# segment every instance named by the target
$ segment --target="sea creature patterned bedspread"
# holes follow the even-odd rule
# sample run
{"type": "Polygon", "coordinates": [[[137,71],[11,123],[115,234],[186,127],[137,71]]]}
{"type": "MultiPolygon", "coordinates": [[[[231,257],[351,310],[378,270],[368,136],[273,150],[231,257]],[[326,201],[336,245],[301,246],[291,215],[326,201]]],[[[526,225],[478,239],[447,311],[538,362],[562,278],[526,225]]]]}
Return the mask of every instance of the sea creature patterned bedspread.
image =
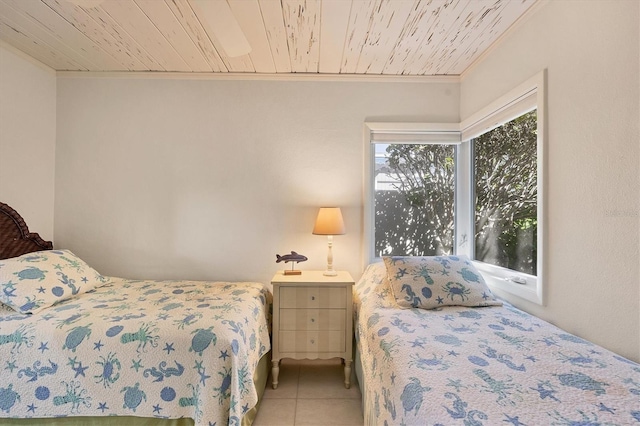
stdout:
{"type": "Polygon", "coordinates": [[[364,379],[365,423],[369,425],[556,425],[623,425],[640,424],[640,366],[607,350],[577,337],[511,306],[474,308],[448,307],[437,310],[399,309],[386,285],[384,264],[371,264],[354,289],[357,314],[356,336],[360,353],[364,379]]]}
{"type": "Polygon", "coordinates": [[[0,309],[0,417],[108,416],[115,415],[168,418],[191,417],[197,425],[214,425],[239,424],[244,414],[256,404],[258,396],[252,379],[260,358],[270,350],[267,315],[271,297],[266,287],[258,283],[224,283],[181,281],[139,281],[112,279],[111,283],[32,315],[19,314],[4,305],[0,309]]]}

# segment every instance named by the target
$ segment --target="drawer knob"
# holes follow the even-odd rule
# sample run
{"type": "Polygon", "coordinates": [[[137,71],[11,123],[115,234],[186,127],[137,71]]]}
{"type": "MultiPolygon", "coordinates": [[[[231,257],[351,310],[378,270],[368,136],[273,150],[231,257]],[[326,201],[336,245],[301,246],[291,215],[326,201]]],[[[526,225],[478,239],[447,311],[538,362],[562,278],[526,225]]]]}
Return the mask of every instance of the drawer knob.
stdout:
{"type": "Polygon", "coordinates": [[[312,343],[310,344],[315,344],[315,340],[313,339],[312,338],[310,342],[312,343]]]}
{"type": "Polygon", "coordinates": [[[311,296],[311,300],[315,300],[315,296],[311,296]]]}
{"type": "Polygon", "coordinates": [[[315,322],[315,318],[311,318],[311,322],[314,323],[315,322]]]}

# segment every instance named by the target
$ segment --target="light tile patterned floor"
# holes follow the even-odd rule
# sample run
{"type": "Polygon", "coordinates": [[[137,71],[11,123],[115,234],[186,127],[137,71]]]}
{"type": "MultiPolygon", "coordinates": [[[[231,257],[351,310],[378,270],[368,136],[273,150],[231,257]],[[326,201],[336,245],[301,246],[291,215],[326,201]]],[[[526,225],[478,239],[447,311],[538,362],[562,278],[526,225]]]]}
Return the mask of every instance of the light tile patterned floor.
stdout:
{"type": "Polygon", "coordinates": [[[344,387],[343,367],[340,360],[304,360],[300,361],[285,359],[281,363],[278,389],[274,390],[271,385],[271,376],[268,380],[267,386],[254,426],[342,425],[347,426],[363,426],[363,416],[361,408],[361,394],[354,373],[352,377],[350,390],[344,387]]]}

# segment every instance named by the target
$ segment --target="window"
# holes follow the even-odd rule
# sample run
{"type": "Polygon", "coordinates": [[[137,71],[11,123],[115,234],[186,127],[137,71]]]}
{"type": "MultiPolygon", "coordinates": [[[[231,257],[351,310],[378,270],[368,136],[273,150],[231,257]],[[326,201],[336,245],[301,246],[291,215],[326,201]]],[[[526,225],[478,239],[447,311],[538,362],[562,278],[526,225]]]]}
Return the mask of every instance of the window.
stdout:
{"type": "Polygon", "coordinates": [[[365,192],[367,201],[365,205],[365,264],[384,255],[434,255],[454,252],[455,239],[454,229],[455,181],[455,159],[457,147],[460,143],[459,123],[434,125],[422,123],[366,123],[366,175],[365,192]]]}
{"type": "Polygon", "coordinates": [[[542,282],[543,266],[543,201],[544,71],[461,123],[451,124],[389,123],[365,123],[366,156],[365,205],[365,264],[384,255],[415,255],[464,254],[473,259],[491,287],[510,293],[539,304],[543,303],[542,282]]]}
{"type": "Polygon", "coordinates": [[[455,145],[430,144],[377,143],[374,146],[375,157],[374,172],[375,257],[380,257],[384,255],[418,256],[452,254],[454,239],[454,207],[455,145]]]}
{"type": "Polygon", "coordinates": [[[535,109],[473,139],[474,215],[474,258],[479,261],[535,276],[537,268],[537,117],[535,109]]]}

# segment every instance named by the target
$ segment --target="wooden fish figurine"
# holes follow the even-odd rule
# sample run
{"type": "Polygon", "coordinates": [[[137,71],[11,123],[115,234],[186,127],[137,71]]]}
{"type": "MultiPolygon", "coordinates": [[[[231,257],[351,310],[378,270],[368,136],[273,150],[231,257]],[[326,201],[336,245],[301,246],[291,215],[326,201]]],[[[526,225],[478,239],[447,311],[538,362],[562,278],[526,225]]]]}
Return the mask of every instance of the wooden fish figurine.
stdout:
{"type": "Polygon", "coordinates": [[[285,262],[285,263],[292,262],[303,262],[309,259],[306,256],[299,254],[292,250],[290,254],[283,255],[281,256],[277,254],[276,255],[276,263],[285,262]]]}

